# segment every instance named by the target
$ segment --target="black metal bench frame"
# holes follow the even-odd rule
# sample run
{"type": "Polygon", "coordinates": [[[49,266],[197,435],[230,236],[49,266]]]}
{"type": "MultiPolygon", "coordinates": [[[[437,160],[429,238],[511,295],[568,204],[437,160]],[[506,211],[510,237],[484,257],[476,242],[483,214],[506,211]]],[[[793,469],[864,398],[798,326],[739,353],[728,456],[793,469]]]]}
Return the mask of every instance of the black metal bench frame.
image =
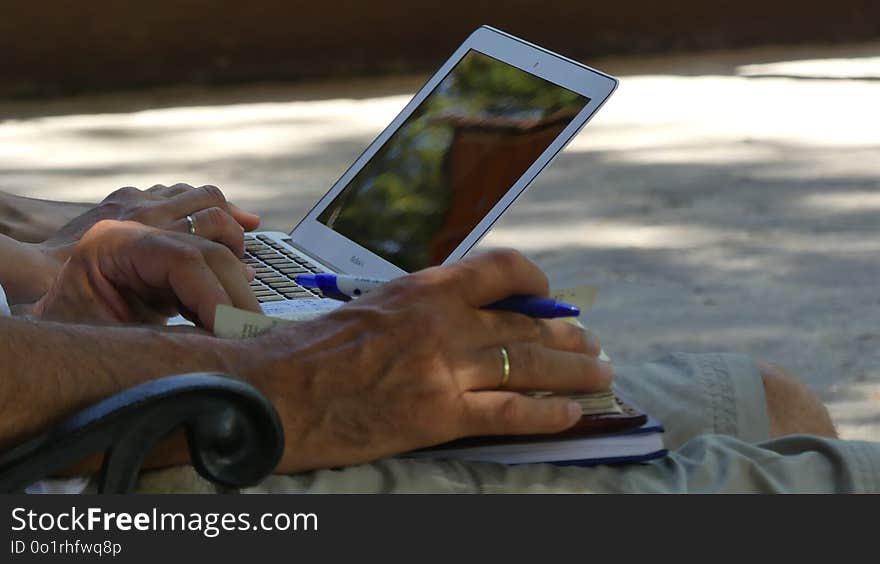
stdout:
{"type": "Polygon", "coordinates": [[[98,493],[127,493],[133,490],[146,455],[159,440],[181,427],[185,429],[192,464],[203,477],[226,488],[239,488],[254,485],[272,472],[283,455],[284,436],[280,420],[272,404],[256,388],[237,378],[217,373],[193,373],[166,377],[135,386],[103,400],[81,411],[45,433],[0,454],[0,493],[19,492],[36,481],[55,475],[92,454],[104,451],[104,460],[99,475],[98,493]]]}

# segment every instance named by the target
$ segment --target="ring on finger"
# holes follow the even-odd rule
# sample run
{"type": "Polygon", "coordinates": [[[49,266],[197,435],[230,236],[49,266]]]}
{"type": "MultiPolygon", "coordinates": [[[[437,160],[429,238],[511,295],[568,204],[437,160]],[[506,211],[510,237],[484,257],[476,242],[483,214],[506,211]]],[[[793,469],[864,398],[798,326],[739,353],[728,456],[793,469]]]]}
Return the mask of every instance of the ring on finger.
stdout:
{"type": "Polygon", "coordinates": [[[508,352],[505,346],[500,346],[500,352],[502,360],[502,379],[498,387],[501,388],[505,387],[509,383],[511,370],[510,367],[510,361],[508,352]]]}
{"type": "Polygon", "coordinates": [[[189,234],[193,235],[197,235],[197,233],[195,221],[192,215],[186,215],[185,219],[187,223],[188,229],[189,234]]]}

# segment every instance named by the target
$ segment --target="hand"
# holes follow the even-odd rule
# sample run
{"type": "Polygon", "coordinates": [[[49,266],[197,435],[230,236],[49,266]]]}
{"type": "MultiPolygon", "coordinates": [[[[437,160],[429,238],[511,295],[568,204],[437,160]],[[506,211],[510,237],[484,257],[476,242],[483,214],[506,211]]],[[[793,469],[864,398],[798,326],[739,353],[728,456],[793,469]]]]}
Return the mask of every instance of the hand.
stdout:
{"type": "Polygon", "coordinates": [[[577,404],[559,396],[536,399],[518,392],[528,391],[585,392],[608,389],[613,375],[610,365],[598,360],[600,345],[593,335],[561,320],[538,320],[514,313],[483,310],[479,307],[514,294],[548,295],[548,281],[538,268],[514,251],[501,251],[430,269],[397,280],[314,321],[282,327],[256,339],[239,343],[239,371],[262,389],[275,404],[284,422],[287,446],[280,470],[285,472],[355,464],[467,436],[559,432],[576,423],[581,413],[577,404]],[[509,351],[511,370],[508,383],[502,390],[502,345],[509,351]]]}
{"type": "Polygon", "coordinates": [[[180,183],[172,186],[156,185],[145,191],[130,187],[121,188],[112,193],[95,207],[67,224],[43,244],[66,258],[64,252],[69,250],[92,225],[103,219],[112,219],[122,221],[136,221],[142,224],[184,233],[188,232],[187,214],[192,216],[197,227],[197,235],[222,242],[239,256],[243,253],[243,232],[255,229],[259,224],[259,217],[244,211],[227,201],[221,190],[215,186],[208,185],[195,188],[186,184],[180,183]]]}
{"type": "Polygon", "coordinates": [[[179,311],[192,314],[201,326],[212,330],[216,305],[224,304],[254,311],[261,311],[248,283],[254,273],[226,246],[195,236],[164,231],[133,222],[104,220],[91,227],[74,248],[50,289],[35,305],[33,314],[46,319],[81,322],[132,323],[148,323],[166,319],[179,311]]]}
{"type": "MultiPolygon", "coordinates": [[[[244,249],[243,232],[255,229],[259,224],[259,217],[244,211],[228,202],[220,189],[209,185],[196,188],[180,183],[172,186],[157,185],[145,191],[130,187],[122,188],[112,193],[99,204],[66,224],[54,235],[42,243],[35,245],[34,251],[42,256],[39,261],[44,275],[38,279],[51,281],[70,254],[77,242],[93,225],[102,220],[136,221],[142,224],[187,234],[190,227],[185,219],[188,214],[193,218],[199,236],[218,241],[228,246],[238,256],[242,256],[244,249]]],[[[47,284],[33,284],[28,292],[16,298],[22,302],[33,302],[43,295],[48,288],[47,284]]]]}

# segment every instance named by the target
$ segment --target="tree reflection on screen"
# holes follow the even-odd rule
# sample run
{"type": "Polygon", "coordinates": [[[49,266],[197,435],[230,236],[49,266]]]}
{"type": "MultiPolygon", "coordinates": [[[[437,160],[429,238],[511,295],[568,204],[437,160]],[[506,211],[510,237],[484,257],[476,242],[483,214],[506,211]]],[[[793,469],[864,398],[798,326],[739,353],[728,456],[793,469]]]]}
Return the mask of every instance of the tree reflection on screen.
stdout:
{"type": "Polygon", "coordinates": [[[588,102],[587,98],[495,59],[472,50],[456,66],[319,216],[319,221],[406,271],[413,271],[442,262],[469,233],[588,102]]]}

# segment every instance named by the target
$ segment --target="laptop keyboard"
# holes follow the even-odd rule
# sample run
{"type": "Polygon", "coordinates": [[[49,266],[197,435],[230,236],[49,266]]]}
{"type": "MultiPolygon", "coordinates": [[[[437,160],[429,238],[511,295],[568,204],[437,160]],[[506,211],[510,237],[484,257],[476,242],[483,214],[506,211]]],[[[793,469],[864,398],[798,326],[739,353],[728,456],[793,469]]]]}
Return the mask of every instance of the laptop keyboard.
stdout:
{"type": "Polygon", "coordinates": [[[293,278],[299,274],[321,273],[322,269],[302,256],[295,253],[279,244],[266,235],[259,234],[255,235],[245,234],[245,254],[242,261],[257,270],[255,278],[250,285],[260,303],[294,299],[322,298],[320,293],[298,285],[293,278]]]}

